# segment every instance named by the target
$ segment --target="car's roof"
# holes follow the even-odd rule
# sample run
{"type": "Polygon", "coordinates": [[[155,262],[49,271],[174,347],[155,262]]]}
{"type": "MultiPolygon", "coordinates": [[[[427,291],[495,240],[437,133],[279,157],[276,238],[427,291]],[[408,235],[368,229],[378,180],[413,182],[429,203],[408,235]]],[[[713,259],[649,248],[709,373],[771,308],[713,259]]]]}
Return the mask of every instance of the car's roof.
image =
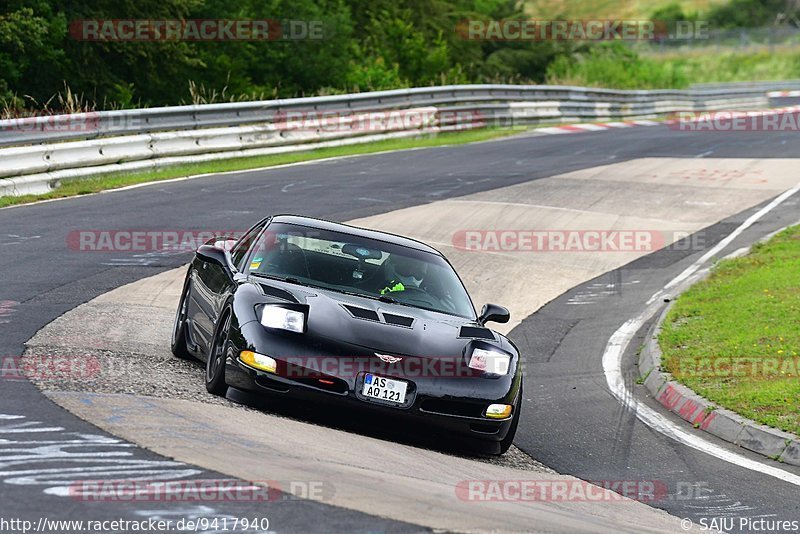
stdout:
{"type": "Polygon", "coordinates": [[[371,230],[340,223],[309,217],[290,215],[277,215],[272,217],[272,222],[298,225],[317,229],[333,231],[386,242],[418,250],[440,255],[442,254],[435,249],[419,241],[389,233],[371,230]]]}

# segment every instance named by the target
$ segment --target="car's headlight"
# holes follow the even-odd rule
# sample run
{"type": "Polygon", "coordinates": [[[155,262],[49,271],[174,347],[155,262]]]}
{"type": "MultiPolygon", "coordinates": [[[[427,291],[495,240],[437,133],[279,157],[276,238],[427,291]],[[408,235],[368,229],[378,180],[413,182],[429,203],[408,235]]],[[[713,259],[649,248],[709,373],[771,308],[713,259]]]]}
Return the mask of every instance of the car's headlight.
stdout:
{"type": "Polygon", "coordinates": [[[507,354],[495,351],[474,348],[469,363],[469,367],[478,370],[500,375],[506,375],[509,370],[511,357],[507,354]]]}
{"type": "Polygon", "coordinates": [[[303,333],[304,329],[305,317],[303,312],[275,306],[263,306],[260,322],[264,327],[282,329],[294,332],[303,333]]]}

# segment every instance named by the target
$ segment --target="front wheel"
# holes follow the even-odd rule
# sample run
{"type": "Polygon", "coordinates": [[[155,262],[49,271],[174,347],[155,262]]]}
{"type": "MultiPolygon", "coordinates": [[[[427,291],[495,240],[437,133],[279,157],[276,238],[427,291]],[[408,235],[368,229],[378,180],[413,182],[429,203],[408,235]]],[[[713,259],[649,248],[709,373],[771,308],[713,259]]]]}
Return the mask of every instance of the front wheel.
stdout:
{"type": "Polygon", "coordinates": [[[171,345],[171,350],[174,356],[183,359],[190,359],[191,355],[188,350],[187,341],[188,306],[190,287],[190,280],[188,275],[182,292],[178,309],[174,323],[171,345]]]}
{"type": "Polygon", "coordinates": [[[518,400],[513,410],[512,422],[508,432],[504,439],[500,443],[500,455],[506,453],[512,444],[516,433],[519,421],[522,403],[522,389],[521,387],[518,396],[518,400]]]}
{"type": "Polygon", "coordinates": [[[232,313],[231,309],[226,309],[223,313],[216,329],[208,356],[206,367],[206,375],[205,380],[207,391],[215,395],[224,397],[227,391],[227,385],[225,381],[225,364],[230,333],[230,329],[232,313]]]}

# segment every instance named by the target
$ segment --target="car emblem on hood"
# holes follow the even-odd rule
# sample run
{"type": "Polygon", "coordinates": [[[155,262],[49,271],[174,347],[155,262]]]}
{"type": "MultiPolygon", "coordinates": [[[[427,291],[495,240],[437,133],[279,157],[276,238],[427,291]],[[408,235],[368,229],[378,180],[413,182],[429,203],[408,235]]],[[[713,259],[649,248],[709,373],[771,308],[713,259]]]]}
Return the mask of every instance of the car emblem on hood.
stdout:
{"type": "Polygon", "coordinates": [[[402,360],[402,358],[389,355],[379,354],[380,353],[375,353],[375,355],[383,361],[390,364],[396,363],[402,360]]]}

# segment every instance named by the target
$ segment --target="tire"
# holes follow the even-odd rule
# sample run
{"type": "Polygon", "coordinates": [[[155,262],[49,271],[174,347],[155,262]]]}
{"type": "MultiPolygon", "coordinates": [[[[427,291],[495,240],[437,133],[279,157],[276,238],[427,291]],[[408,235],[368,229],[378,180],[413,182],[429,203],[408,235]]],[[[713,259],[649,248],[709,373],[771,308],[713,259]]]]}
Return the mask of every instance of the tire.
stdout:
{"type": "Polygon", "coordinates": [[[505,454],[511,446],[513,442],[517,429],[519,421],[522,402],[522,390],[521,388],[518,396],[518,400],[515,406],[511,425],[505,438],[500,443],[500,450],[499,455],[505,454]]]}
{"type": "Polygon", "coordinates": [[[212,394],[225,397],[228,387],[225,381],[225,363],[230,332],[232,313],[231,308],[226,308],[221,316],[214,334],[213,339],[206,364],[205,382],[207,391],[212,394]]]}
{"type": "Polygon", "coordinates": [[[187,335],[188,303],[189,299],[190,281],[187,275],[174,323],[171,344],[171,351],[174,356],[181,359],[191,359],[192,355],[189,352],[187,344],[187,335]]]}

